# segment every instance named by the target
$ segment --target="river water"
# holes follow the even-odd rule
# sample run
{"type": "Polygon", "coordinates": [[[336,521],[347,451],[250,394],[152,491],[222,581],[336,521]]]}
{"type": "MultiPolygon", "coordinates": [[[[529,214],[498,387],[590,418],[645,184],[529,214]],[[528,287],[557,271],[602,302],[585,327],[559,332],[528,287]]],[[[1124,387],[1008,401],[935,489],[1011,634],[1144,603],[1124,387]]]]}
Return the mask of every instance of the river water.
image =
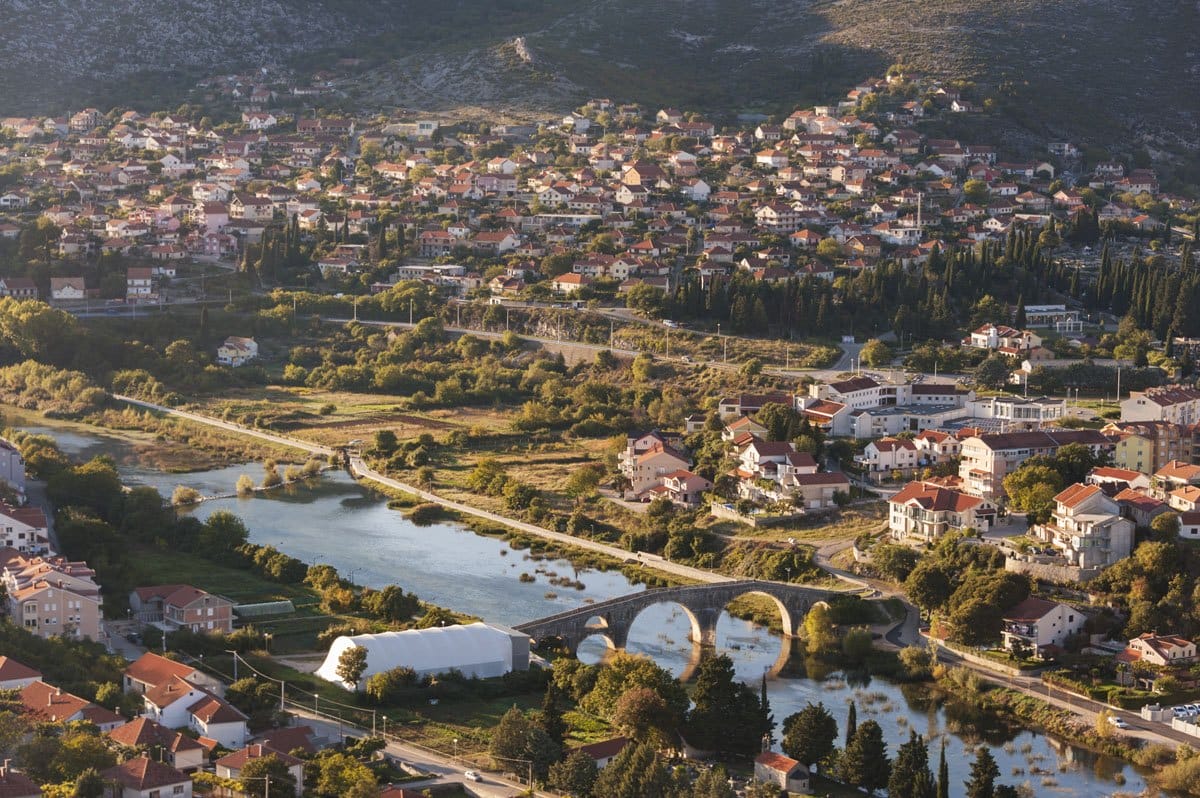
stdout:
{"type": "MultiPolygon", "coordinates": [[[[252,542],[274,546],[306,562],[327,562],[359,584],[375,587],[396,583],[427,601],[509,625],[644,589],[618,572],[575,568],[565,560],[532,561],[526,552],[511,549],[505,542],[447,524],[418,527],[387,507],[385,498],[338,472],[329,472],[317,484],[243,498],[207,501],[190,511],[202,520],[218,510],[229,510],[245,520],[252,542]],[[555,574],[583,582],[583,589],[551,586],[548,579],[555,574]],[[523,572],[535,576],[533,583],[518,581],[523,572]]],[[[780,674],[768,678],[768,695],[777,724],[809,702],[824,702],[843,729],[850,701],[856,702],[860,722],[870,717],[880,722],[891,752],[914,731],[946,742],[953,795],[961,795],[976,746],[989,744],[1000,768],[1001,782],[1030,786],[1033,795],[1094,796],[1141,793],[1147,784],[1134,767],[1078,749],[1036,732],[1011,727],[953,701],[936,700],[924,686],[904,686],[853,674],[806,672],[804,663],[792,657],[780,674]]],[[[106,453],[115,459],[126,484],[154,486],[166,497],[181,483],[209,495],[229,493],[242,473],[261,479],[262,465],[249,464],[176,475],[147,466],[134,443],[103,430],[49,421],[5,409],[9,424],[55,437],[64,451],[80,458],[106,453]]],[[[679,676],[694,665],[695,650],[689,640],[690,626],[680,607],[664,603],[647,609],[635,621],[628,639],[629,651],[647,654],[679,676]]],[[[733,659],[739,677],[756,684],[765,672],[777,673],[786,641],[760,627],[724,614],[718,626],[718,647],[733,659]]],[[[595,662],[606,652],[602,641],[592,637],[580,647],[579,657],[595,662]]],[[[933,762],[940,741],[930,745],[933,762]]]]}

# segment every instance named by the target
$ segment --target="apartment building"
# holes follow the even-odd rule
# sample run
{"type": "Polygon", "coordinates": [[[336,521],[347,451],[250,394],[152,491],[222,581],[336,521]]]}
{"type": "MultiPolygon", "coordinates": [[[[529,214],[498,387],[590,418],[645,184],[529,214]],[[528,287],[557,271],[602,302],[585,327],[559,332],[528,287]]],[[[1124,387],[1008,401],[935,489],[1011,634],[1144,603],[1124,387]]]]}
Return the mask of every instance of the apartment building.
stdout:
{"type": "Polygon", "coordinates": [[[7,591],[9,616],[16,624],[41,637],[65,636],[100,640],[102,596],[95,580],[95,572],[83,562],[73,562],[61,557],[28,556],[7,548],[4,552],[7,558],[0,565],[0,577],[7,591]]]}
{"type": "Polygon", "coordinates": [[[1185,426],[1200,423],[1200,389],[1191,386],[1177,385],[1169,385],[1150,389],[1140,392],[1131,392],[1129,398],[1121,402],[1121,421],[1166,421],[1185,426]]]}
{"type": "Polygon", "coordinates": [[[1082,568],[1103,568],[1129,556],[1132,549],[1135,522],[1121,516],[1118,501],[1106,495],[1099,486],[1075,483],[1054,497],[1055,505],[1050,522],[1035,528],[1033,532],[1035,536],[1054,547],[1071,565],[1082,568]]]}
{"type": "Polygon", "coordinates": [[[1055,430],[1049,430],[978,435],[966,438],[962,443],[959,475],[966,491],[974,495],[995,498],[1003,495],[1003,479],[1032,456],[1052,456],[1063,446],[1070,444],[1085,445],[1096,454],[1112,450],[1114,444],[1108,437],[1095,430],[1055,430]]]}
{"type": "Polygon", "coordinates": [[[911,539],[933,542],[949,532],[960,532],[969,528],[984,530],[989,529],[995,519],[996,509],[991,503],[980,497],[966,494],[932,482],[915,481],[909,483],[899,492],[889,499],[889,529],[893,538],[898,540],[911,539]]]}

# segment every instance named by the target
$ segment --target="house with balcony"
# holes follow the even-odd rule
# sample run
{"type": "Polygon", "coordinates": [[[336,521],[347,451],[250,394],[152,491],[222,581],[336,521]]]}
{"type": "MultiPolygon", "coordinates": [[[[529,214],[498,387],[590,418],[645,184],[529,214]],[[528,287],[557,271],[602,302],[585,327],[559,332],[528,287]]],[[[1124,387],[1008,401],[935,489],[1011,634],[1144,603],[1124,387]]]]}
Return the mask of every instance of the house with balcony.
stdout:
{"type": "Polygon", "coordinates": [[[1121,516],[1118,502],[1104,493],[1100,486],[1077,483],[1067,488],[1054,497],[1055,505],[1050,522],[1031,529],[1035,537],[1051,545],[1073,566],[1086,569],[1105,568],[1130,555],[1132,548],[1135,525],[1133,521],[1121,516]]]}
{"type": "Polygon", "coordinates": [[[161,625],[170,631],[185,629],[195,632],[219,633],[228,634],[233,631],[233,612],[234,602],[224,597],[213,594],[188,585],[175,584],[136,588],[130,595],[130,608],[140,622],[161,625]]]}
{"type": "Polygon", "coordinates": [[[888,525],[892,537],[899,541],[912,539],[928,542],[936,541],[949,532],[961,532],[968,529],[985,530],[991,527],[996,517],[996,509],[989,501],[977,496],[972,496],[932,482],[913,481],[889,499],[888,525]]]}
{"type": "Polygon", "coordinates": [[[1002,617],[1002,646],[1010,651],[1020,648],[1038,657],[1042,657],[1064,647],[1069,637],[1083,631],[1087,618],[1082,612],[1066,604],[1031,596],[1005,612],[1002,617]]]}
{"type": "Polygon", "coordinates": [[[234,336],[229,336],[217,350],[217,362],[221,365],[225,365],[233,367],[238,367],[257,358],[259,351],[258,345],[254,338],[234,336]]]}
{"type": "Polygon", "coordinates": [[[684,507],[694,507],[700,504],[703,494],[713,488],[712,482],[688,470],[680,470],[663,476],[660,487],[654,488],[651,492],[669,499],[674,504],[684,507]]]}
{"type": "Polygon", "coordinates": [[[157,723],[152,720],[139,717],[108,732],[107,736],[116,743],[132,748],[141,748],[160,751],[163,761],[170,766],[186,773],[194,772],[203,768],[207,761],[207,755],[203,746],[191,737],[157,723]]]}
{"type": "Polygon", "coordinates": [[[1052,429],[1035,431],[1002,433],[988,433],[964,438],[962,442],[959,475],[967,492],[989,498],[1003,496],[1003,481],[1005,476],[1019,467],[1032,456],[1054,456],[1061,447],[1073,443],[1086,446],[1096,455],[1111,451],[1113,443],[1108,437],[1095,430],[1073,430],[1052,429]]]}
{"type": "Polygon", "coordinates": [[[618,468],[623,477],[629,481],[629,487],[624,494],[627,499],[644,499],[649,497],[649,491],[662,485],[664,477],[675,472],[688,470],[691,465],[689,458],[678,447],[679,441],[677,436],[668,436],[655,430],[644,434],[628,438],[626,449],[618,458],[618,468]]]}

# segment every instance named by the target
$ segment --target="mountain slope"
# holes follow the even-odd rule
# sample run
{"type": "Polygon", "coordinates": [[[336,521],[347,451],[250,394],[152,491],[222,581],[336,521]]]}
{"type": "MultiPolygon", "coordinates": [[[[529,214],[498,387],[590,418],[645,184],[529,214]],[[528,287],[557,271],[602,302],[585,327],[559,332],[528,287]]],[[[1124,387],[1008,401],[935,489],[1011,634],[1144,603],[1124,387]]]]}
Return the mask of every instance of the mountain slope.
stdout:
{"type": "Polygon", "coordinates": [[[900,61],[939,77],[973,79],[1029,132],[1111,142],[1135,133],[1161,145],[1194,146],[1200,107],[1200,39],[1200,2],[1192,0],[839,0],[391,0],[0,0],[0,73],[0,106],[10,111],[53,110],[92,99],[175,100],[186,76],[299,60],[311,68],[334,56],[363,55],[372,67],[366,79],[349,88],[353,99],[434,109],[468,106],[517,111],[554,111],[589,95],[723,111],[775,111],[839,95],[851,83],[900,61]]]}

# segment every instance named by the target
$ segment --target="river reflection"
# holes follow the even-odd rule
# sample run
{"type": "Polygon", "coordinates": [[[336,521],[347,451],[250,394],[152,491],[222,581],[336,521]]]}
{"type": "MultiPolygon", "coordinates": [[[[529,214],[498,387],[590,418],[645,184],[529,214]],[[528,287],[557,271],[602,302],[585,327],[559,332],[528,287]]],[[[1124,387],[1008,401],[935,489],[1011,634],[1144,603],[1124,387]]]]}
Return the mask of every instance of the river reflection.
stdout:
{"type": "MultiPolygon", "coordinates": [[[[483,537],[450,523],[418,527],[387,507],[384,497],[333,471],[319,481],[245,499],[231,498],[204,503],[190,511],[202,520],[220,509],[242,516],[255,543],[273,545],[307,562],[328,562],[360,584],[375,587],[396,583],[432,602],[503,624],[514,624],[643,589],[618,572],[577,569],[565,560],[536,560],[498,539],[483,537]],[[584,584],[582,589],[549,585],[552,576],[567,576],[584,584]],[[520,582],[522,572],[535,581],[520,582]]],[[[755,683],[768,673],[768,695],[779,738],[783,719],[810,703],[823,702],[844,729],[850,700],[856,703],[859,722],[870,717],[880,723],[892,754],[912,729],[931,738],[931,759],[936,762],[938,745],[946,741],[953,795],[960,795],[977,744],[991,745],[1004,783],[1029,786],[1031,794],[1088,797],[1143,792],[1145,780],[1130,766],[1071,747],[1040,734],[1012,726],[963,702],[948,699],[922,685],[897,685],[861,672],[840,672],[814,660],[791,656],[790,644],[757,625],[723,614],[717,627],[717,649],[732,657],[739,678],[755,683]]],[[[134,446],[116,436],[5,411],[10,423],[55,437],[66,452],[83,457],[106,453],[114,457],[127,484],[150,485],[167,497],[181,483],[208,495],[229,493],[242,473],[261,480],[262,465],[246,464],[184,474],[167,474],[142,463],[134,446]]],[[[628,650],[650,656],[677,675],[686,676],[696,665],[700,652],[690,641],[690,624],[680,607],[664,603],[643,610],[630,628],[628,650]]],[[[593,636],[580,645],[579,658],[594,663],[608,651],[602,639],[593,636]]]]}

